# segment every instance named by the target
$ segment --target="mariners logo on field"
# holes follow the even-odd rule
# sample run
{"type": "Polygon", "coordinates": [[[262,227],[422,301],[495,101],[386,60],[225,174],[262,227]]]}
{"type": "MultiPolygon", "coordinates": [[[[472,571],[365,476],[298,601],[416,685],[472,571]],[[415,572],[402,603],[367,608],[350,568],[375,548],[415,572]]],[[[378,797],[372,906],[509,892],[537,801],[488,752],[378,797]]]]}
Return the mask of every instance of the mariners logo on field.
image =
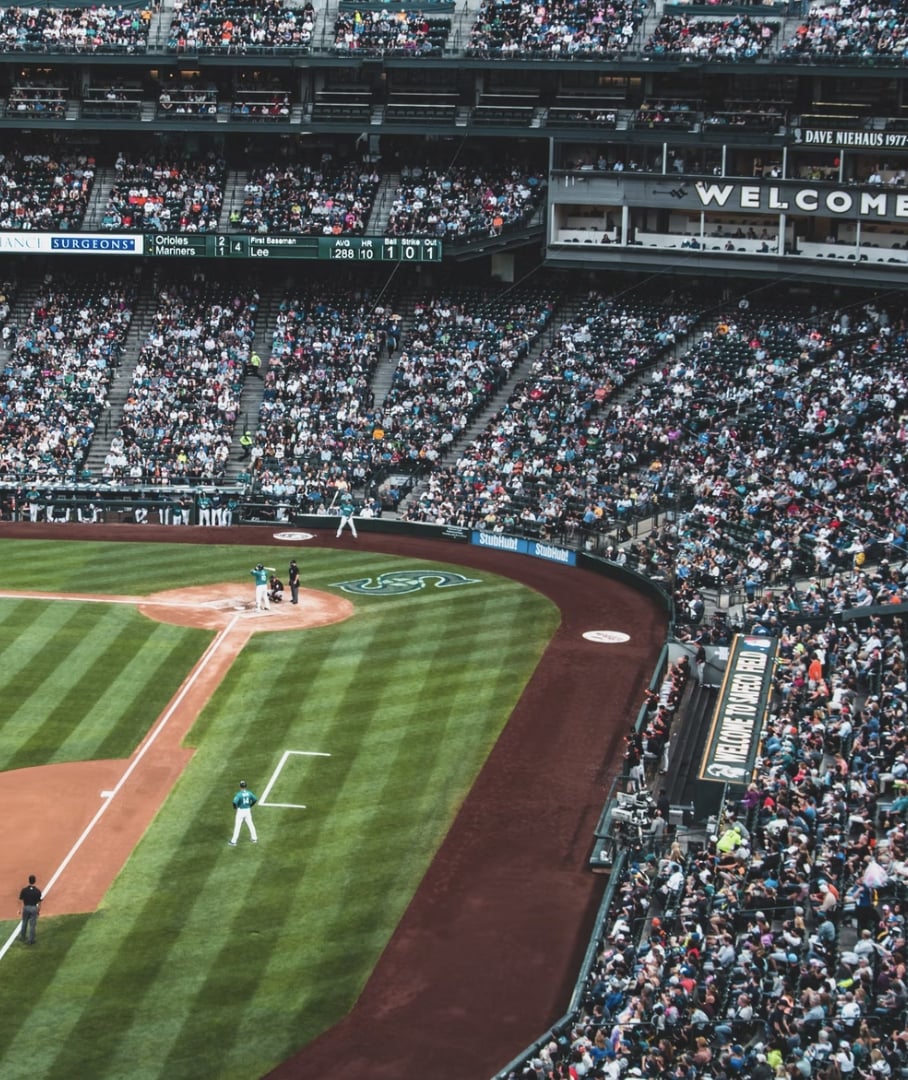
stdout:
{"type": "Polygon", "coordinates": [[[434,583],[435,588],[449,588],[480,583],[480,579],[470,579],[459,573],[439,570],[400,570],[381,574],[374,578],[368,577],[331,584],[347,593],[375,596],[398,596],[416,592],[426,587],[429,582],[434,583]]]}
{"type": "Polygon", "coordinates": [[[615,644],[624,643],[630,640],[630,635],[624,632],[619,631],[601,630],[586,631],[582,634],[583,638],[589,641],[604,644],[615,644]]]}
{"type": "Polygon", "coordinates": [[[273,534],[274,539],[282,541],[307,541],[315,538],[315,534],[301,531],[287,531],[273,534]]]}

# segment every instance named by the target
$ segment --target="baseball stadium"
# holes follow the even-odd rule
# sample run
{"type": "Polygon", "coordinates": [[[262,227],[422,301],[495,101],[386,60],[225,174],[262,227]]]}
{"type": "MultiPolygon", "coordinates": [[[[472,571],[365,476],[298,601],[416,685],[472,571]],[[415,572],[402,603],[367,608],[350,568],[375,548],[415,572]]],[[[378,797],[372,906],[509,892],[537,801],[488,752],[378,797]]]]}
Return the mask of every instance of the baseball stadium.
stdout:
{"type": "Polygon", "coordinates": [[[0,926],[0,1077],[213,1080],[241,1075],[279,1080],[908,1080],[908,464],[908,7],[903,3],[443,0],[186,0],[94,5],[0,9],[0,771],[11,828],[0,851],[6,917],[0,926]]]}

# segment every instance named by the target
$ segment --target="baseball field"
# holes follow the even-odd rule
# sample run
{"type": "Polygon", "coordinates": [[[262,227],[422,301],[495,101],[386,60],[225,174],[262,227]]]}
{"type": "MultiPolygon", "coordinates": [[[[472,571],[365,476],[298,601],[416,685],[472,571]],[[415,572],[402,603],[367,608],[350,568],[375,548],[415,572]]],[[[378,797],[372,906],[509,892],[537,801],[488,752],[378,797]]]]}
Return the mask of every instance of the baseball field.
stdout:
{"type": "Polygon", "coordinates": [[[123,1077],[330,1076],[478,1080],[490,1076],[563,1011],[603,885],[585,867],[592,830],[664,633],[660,613],[634,591],[591,573],[476,548],[373,534],[353,539],[280,540],[269,530],[5,527],[0,540],[0,766],[7,823],[0,861],[6,909],[0,942],[0,1073],[12,1077],[123,1077]],[[255,612],[251,568],[260,561],[286,575],[291,556],[302,568],[301,603],[255,612]],[[243,778],[257,795],[258,843],[230,847],[234,793],[243,778]],[[17,897],[30,872],[46,892],[33,949],[18,942],[17,897]],[[627,644],[603,646],[582,637],[595,628],[630,632],[627,644]]]}

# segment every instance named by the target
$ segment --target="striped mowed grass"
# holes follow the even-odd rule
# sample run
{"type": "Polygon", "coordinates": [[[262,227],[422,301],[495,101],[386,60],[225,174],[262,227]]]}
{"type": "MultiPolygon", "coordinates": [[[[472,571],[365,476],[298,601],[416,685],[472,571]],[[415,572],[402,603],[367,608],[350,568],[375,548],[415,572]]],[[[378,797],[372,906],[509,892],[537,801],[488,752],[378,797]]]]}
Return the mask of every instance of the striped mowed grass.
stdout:
{"type": "MultiPolygon", "coordinates": [[[[473,584],[392,595],[355,595],[353,619],[320,629],[253,635],[186,738],[195,755],[96,912],[52,917],[52,893],[39,924],[39,948],[10,949],[0,962],[0,1074],[11,1077],[190,1078],[262,1074],[344,1015],[355,1001],[559,621],[556,608],[542,596],[508,579],[469,570],[473,584]],[[231,797],[241,776],[260,794],[287,749],[331,756],[288,756],[268,800],[307,808],[263,806],[254,812],[261,842],[230,849],[231,797]]],[[[128,605],[0,598],[0,770],[131,755],[212,639],[213,632],[153,622],[128,605]]],[[[336,583],[407,569],[459,570],[454,566],[357,551],[173,544],[0,541],[0,594],[8,590],[140,595],[209,582],[235,581],[252,591],[249,569],[260,559],[284,571],[291,556],[298,557],[305,587],[338,594],[336,583]]],[[[4,940],[15,928],[16,895],[32,867],[22,866],[22,880],[4,882],[9,920],[0,925],[4,940]]],[[[46,881],[55,868],[38,868],[46,881]]]]}

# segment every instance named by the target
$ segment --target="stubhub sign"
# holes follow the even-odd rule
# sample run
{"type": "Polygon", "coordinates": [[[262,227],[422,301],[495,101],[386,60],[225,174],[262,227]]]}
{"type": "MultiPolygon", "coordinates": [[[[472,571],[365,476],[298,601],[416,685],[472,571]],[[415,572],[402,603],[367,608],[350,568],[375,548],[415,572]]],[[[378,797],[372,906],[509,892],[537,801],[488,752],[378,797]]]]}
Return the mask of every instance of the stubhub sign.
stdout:
{"type": "Polygon", "coordinates": [[[477,546],[529,555],[570,566],[576,565],[576,552],[549,544],[501,534],[491,533],[474,530],[471,536],[471,542],[477,546]]]}

